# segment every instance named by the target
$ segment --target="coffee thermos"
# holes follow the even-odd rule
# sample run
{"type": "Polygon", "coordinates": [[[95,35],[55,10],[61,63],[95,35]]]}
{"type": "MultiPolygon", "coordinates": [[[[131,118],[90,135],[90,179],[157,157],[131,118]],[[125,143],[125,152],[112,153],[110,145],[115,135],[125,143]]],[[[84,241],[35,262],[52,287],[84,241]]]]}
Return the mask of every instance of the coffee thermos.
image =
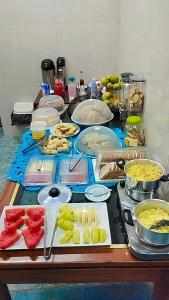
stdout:
{"type": "Polygon", "coordinates": [[[62,80],[65,85],[66,78],[65,67],[65,58],[63,57],[58,57],[56,63],[57,70],[56,73],[57,79],[58,79],[62,80]]]}
{"type": "Polygon", "coordinates": [[[54,84],[55,70],[55,66],[52,60],[50,59],[44,59],[44,61],[43,59],[41,63],[42,77],[43,83],[48,83],[50,86],[52,90],[54,88],[54,84]]]}

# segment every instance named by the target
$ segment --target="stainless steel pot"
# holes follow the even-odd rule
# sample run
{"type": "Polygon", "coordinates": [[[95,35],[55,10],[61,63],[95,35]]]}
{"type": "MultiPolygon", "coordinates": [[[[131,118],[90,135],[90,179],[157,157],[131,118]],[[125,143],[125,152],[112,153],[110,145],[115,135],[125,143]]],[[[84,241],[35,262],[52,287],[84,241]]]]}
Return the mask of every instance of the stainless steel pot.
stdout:
{"type": "Polygon", "coordinates": [[[137,202],[143,201],[146,199],[150,199],[154,198],[158,189],[161,180],[162,181],[164,182],[169,181],[169,173],[168,175],[164,175],[164,171],[163,167],[158,163],[152,160],[146,159],[136,159],[126,162],[122,159],[119,159],[116,163],[120,168],[124,170],[126,175],[125,184],[125,189],[128,196],[132,199],[137,202]],[[130,164],[134,164],[137,162],[143,162],[143,163],[147,162],[154,165],[157,165],[161,168],[163,175],[161,178],[157,178],[157,179],[153,181],[146,181],[146,182],[134,179],[130,176],[128,175],[126,170],[127,166],[132,165],[130,164]]]}
{"type": "Polygon", "coordinates": [[[169,233],[166,233],[156,232],[146,228],[138,221],[138,214],[142,211],[153,208],[161,208],[168,212],[169,214],[169,203],[163,200],[155,199],[150,200],[149,198],[149,200],[145,200],[141,202],[134,207],[134,214],[132,218],[131,214],[131,211],[127,209],[123,211],[123,218],[126,223],[130,225],[135,227],[135,230],[137,235],[140,240],[148,244],[154,245],[155,246],[159,246],[168,245],[169,243],[169,233]]]}

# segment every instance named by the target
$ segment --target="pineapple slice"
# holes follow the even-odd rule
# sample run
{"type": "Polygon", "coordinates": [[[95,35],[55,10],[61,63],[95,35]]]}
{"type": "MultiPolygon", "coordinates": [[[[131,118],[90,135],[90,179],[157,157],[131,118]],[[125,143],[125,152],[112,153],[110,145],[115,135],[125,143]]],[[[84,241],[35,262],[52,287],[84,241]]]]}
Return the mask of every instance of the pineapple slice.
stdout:
{"type": "Polygon", "coordinates": [[[68,241],[72,238],[73,234],[73,231],[69,230],[61,236],[60,241],[61,244],[65,244],[69,242],[68,241]]]}
{"type": "Polygon", "coordinates": [[[78,229],[77,230],[73,230],[73,237],[72,238],[73,244],[79,244],[80,242],[80,233],[78,229]]]}
{"type": "Polygon", "coordinates": [[[90,242],[90,236],[89,227],[87,226],[85,226],[83,233],[83,243],[85,244],[89,244],[90,242]]]}

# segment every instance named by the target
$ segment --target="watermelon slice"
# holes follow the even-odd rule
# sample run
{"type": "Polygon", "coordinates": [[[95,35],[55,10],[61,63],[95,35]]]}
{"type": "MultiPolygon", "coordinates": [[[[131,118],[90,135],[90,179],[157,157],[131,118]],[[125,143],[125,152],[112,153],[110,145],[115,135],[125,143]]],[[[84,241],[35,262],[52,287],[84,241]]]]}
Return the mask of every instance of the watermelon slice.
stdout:
{"type": "Polygon", "coordinates": [[[7,219],[4,220],[4,223],[5,231],[10,233],[11,231],[11,233],[16,231],[16,229],[17,229],[23,225],[24,223],[24,219],[22,218],[20,218],[15,221],[13,221],[13,222],[7,219]]]}
{"type": "Polygon", "coordinates": [[[20,217],[25,215],[25,209],[23,208],[10,208],[5,210],[6,218],[9,220],[14,221],[20,218],[20,217]]]}
{"type": "Polygon", "coordinates": [[[19,231],[16,231],[11,233],[7,232],[4,230],[3,230],[0,235],[0,249],[4,249],[8,248],[14,244],[19,240],[20,236],[21,235],[19,231]]]}
{"type": "Polygon", "coordinates": [[[42,217],[40,217],[39,220],[35,221],[31,220],[33,219],[27,218],[25,221],[25,222],[31,232],[35,232],[39,230],[42,225],[43,227],[44,223],[44,218],[42,217]]]}
{"type": "Polygon", "coordinates": [[[44,234],[44,229],[41,227],[38,231],[34,232],[31,232],[28,227],[23,230],[23,234],[27,248],[31,249],[35,249],[38,244],[43,236],[44,234]]]}
{"type": "Polygon", "coordinates": [[[45,209],[42,207],[37,207],[35,208],[28,208],[27,210],[27,214],[30,218],[31,219],[34,221],[36,221],[40,219],[44,214],[45,213],[45,209]]]}

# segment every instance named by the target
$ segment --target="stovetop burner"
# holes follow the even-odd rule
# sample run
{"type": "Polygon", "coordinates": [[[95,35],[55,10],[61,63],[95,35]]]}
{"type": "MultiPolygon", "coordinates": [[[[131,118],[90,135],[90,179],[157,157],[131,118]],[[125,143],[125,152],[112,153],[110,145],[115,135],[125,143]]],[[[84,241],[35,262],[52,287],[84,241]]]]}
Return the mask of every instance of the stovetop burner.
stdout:
{"type": "MultiPolygon", "coordinates": [[[[165,246],[155,246],[149,245],[139,240],[138,236],[136,234],[134,226],[131,226],[127,224],[124,224],[126,231],[128,239],[128,247],[132,254],[138,258],[144,260],[168,260],[169,258],[169,245],[165,246]]],[[[119,200],[121,207],[121,211],[127,208],[131,210],[132,215],[133,213],[133,208],[139,203],[137,203],[130,198],[125,192],[125,187],[119,183],[117,186],[117,190],[119,195],[119,200]]]]}

